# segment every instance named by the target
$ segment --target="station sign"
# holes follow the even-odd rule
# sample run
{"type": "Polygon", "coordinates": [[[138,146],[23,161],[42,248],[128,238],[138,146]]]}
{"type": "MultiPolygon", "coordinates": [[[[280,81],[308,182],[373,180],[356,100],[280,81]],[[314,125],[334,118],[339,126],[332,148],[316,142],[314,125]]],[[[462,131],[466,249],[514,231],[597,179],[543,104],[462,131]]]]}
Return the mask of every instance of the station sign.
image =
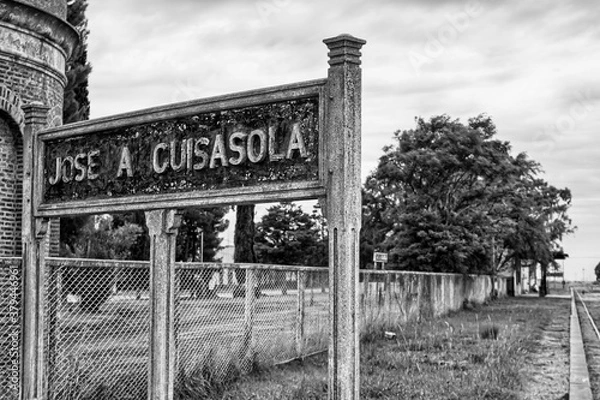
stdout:
{"type": "Polygon", "coordinates": [[[200,201],[205,205],[256,203],[320,197],[324,195],[322,177],[322,88],[325,81],[311,81],[303,83],[166,106],[113,117],[64,126],[42,132],[39,136],[41,150],[38,175],[41,197],[38,209],[40,215],[75,213],[108,212],[155,208],[191,206],[200,201]]]}

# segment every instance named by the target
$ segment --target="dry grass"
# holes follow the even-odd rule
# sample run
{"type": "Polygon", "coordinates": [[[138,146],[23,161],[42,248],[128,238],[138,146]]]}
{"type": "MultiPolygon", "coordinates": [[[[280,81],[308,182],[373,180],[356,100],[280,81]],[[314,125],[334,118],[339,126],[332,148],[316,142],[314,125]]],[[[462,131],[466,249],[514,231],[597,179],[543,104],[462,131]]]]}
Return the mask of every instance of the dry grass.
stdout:
{"type": "MultiPolygon", "coordinates": [[[[444,318],[401,326],[377,328],[363,333],[361,347],[361,399],[520,399],[526,387],[525,383],[535,372],[535,355],[539,349],[544,330],[557,312],[568,312],[568,302],[564,300],[521,298],[500,300],[489,305],[455,313],[444,318]],[[384,339],[385,330],[396,333],[395,339],[384,339]]],[[[227,389],[214,394],[210,399],[286,399],[309,400],[327,399],[327,363],[326,354],[290,365],[261,371],[230,384],[227,389]]]]}

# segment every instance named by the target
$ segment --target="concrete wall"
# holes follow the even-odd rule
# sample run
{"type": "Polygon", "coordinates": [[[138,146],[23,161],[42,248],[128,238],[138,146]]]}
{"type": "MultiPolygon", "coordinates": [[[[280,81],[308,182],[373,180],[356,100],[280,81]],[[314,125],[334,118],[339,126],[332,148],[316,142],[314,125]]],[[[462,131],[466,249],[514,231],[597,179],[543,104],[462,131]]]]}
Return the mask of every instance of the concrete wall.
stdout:
{"type": "MultiPolygon", "coordinates": [[[[372,271],[361,271],[361,280],[359,285],[362,320],[364,326],[385,325],[392,326],[410,321],[416,321],[426,318],[434,318],[462,308],[466,302],[473,303],[482,303],[490,299],[492,292],[492,280],[490,276],[422,273],[412,272],[372,271]]],[[[498,289],[500,296],[506,296],[506,284],[499,284],[498,289]]]]}

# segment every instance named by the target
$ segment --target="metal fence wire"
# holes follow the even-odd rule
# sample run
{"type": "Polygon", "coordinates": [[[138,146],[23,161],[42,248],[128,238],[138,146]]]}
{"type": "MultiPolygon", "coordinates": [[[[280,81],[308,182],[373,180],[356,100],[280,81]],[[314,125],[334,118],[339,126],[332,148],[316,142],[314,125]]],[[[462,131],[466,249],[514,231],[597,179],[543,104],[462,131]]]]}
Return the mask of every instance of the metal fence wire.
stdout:
{"type": "MultiPolygon", "coordinates": [[[[328,270],[324,268],[184,263],[178,263],[175,272],[175,331],[177,368],[175,384],[175,398],[185,398],[186,388],[199,380],[224,382],[233,377],[249,372],[256,364],[271,365],[327,349],[328,315],[328,270]]],[[[47,380],[49,399],[91,400],[96,399],[146,399],[148,381],[150,304],[149,299],[149,266],[147,262],[85,260],[49,258],[47,264],[47,380]]]]}
{"type": "MultiPolygon", "coordinates": [[[[328,268],[204,263],[176,263],[175,275],[175,400],[199,398],[193,388],[216,382],[222,383],[248,372],[257,365],[272,365],[327,350],[329,335],[329,281],[328,268]]],[[[47,398],[51,400],[87,400],[146,399],[148,387],[149,339],[150,334],[149,263],[143,262],[47,258],[45,275],[45,345],[47,398]]],[[[433,317],[461,307],[464,301],[484,301],[491,288],[490,278],[445,274],[434,274],[368,270],[358,274],[361,331],[375,330],[417,319],[433,317]]],[[[0,300],[0,400],[16,400],[18,393],[18,372],[20,339],[21,259],[0,259],[0,278],[2,293],[0,300]]]]}
{"type": "Polygon", "coordinates": [[[147,263],[126,262],[128,263],[81,260],[52,261],[47,263],[50,269],[47,288],[48,320],[48,357],[47,362],[49,399],[82,399],[146,399],[149,343],[149,271],[147,263]]]}
{"type": "Polygon", "coordinates": [[[0,258],[0,400],[17,400],[19,393],[20,345],[21,339],[21,310],[22,278],[21,258],[0,258]]]}
{"type": "Polygon", "coordinates": [[[184,263],[177,271],[179,285],[177,311],[177,342],[179,369],[176,387],[184,389],[191,382],[208,379],[219,382],[224,382],[241,373],[249,372],[255,364],[270,365],[305,356],[313,351],[326,349],[328,301],[327,288],[318,296],[311,296],[312,303],[306,304],[307,290],[307,275],[311,276],[316,284],[327,285],[327,269],[317,268],[254,265],[229,267],[217,264],[210,267],[184,263]],[[308,328],[309,323],[314,321],[315,325],[308,328]]]}

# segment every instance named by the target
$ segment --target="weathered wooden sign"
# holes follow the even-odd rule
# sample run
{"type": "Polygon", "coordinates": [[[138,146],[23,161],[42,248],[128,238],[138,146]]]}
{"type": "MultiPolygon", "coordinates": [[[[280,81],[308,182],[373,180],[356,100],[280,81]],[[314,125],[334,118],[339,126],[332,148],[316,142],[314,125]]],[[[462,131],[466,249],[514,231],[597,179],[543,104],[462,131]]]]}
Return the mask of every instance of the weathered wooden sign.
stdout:
{"type": "MultiPolygon", "coordinates": [[[[175,248],[181,208],[312,199],[324,200],[328,228],[330,285],[328,391],[331,400],[357,400],[360,394],[359,363],[358,272],[361,201],[360,189],[361,107],[361,51],[364,40],[345,34],[323,40],[329,50],[327,78],[318,80],[180,103],[43,130],[49,109],[41,105],[30,105],[26,114],[23,141],[23,194],[24,281],[23,376],[22,391],[29,398],[44,398],[44,378],[50,365],[46,362],[43,332],[45,313],[45,272],[49,218],[70,215],[144,210],[150,238],[150,320],[148,370],[148,400],[172,400],[177,367],[175,353],[175,248]]],[[[252,278],[246,281],[246,299],[254,298],[255,288],[252,278]]]]}
{"type": "Polygon", "coordinates": [[[313,81],[304,83],[179,104],[49,130],[39,135],[42,150],[39,163],[44,169],[39,171],[41,194],[39,211],[41,215],[52,215],[67,210],[72,213],[104,212],[172,206],[184,206],[201,199],[205,202],[233,204],[316,197],[324,195],[320,172],[322,108],[321,90],[324,81],[313,81]]]}

